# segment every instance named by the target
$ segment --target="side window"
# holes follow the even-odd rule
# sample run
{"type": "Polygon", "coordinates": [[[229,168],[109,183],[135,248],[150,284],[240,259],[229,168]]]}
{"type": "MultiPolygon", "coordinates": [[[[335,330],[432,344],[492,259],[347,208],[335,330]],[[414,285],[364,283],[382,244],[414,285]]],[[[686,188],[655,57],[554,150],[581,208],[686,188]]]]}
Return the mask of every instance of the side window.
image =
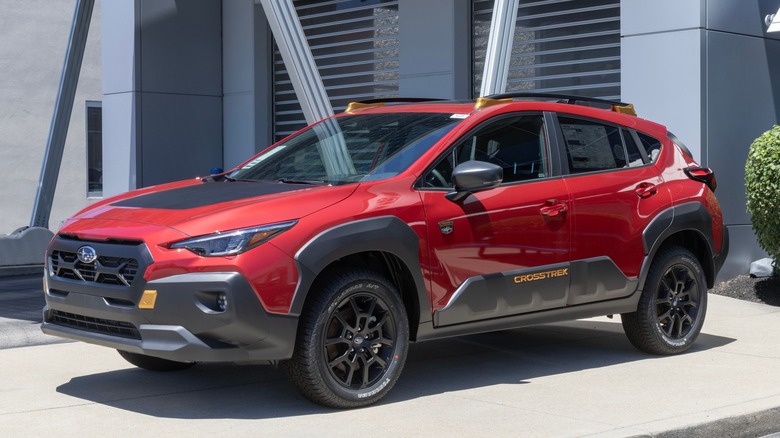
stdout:
{"type": "Polygon", "coordinates": [[[637,132],[638,135],[647,155],[652,163],[655,163],[659,154],[661,150],[661,142],[653,137],[647,135],[640,132],[637,132]]]}
{"type": "Polygon", "coordinates": [[[503,168],[503,182],[508,183],[543,178],[549,175],[549,161],[547,157],[547,142],[542,115],[523,115],[523,116],[503,118],[479,129],[476,133],[459,142],[455,148],[449,151],[435,167],[424,177],[425,187],[447,188],[452,186],[451,178],[454,167],[466,161],[474,160],[490,162],[503,168]]]}
{"type": "Polygon", "coordinates": [[[628,166],[629,160],[621,138],[619,128],[592,121],[563,117],[559,117],[560,124],[565,143],[570,173],[581,173],[622,168],[628,166]]]}
{"type": "Polygon", "coordinates": [[[627,129],[622,129],[622,133],[624,141],[626,148],[628,160],[627,167],[635,167],[643,165],[644,163],[642,156],[632,134],[627,129]]]}

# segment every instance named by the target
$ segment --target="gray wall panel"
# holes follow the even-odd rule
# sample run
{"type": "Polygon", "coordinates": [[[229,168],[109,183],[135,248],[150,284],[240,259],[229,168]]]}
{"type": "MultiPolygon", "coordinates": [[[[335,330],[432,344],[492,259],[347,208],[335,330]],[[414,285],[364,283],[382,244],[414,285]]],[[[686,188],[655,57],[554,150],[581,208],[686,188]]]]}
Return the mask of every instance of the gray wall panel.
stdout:
{"type": "Polygon", "coordinates": [[[400,62],[399,93],[403,97],[469,98],[470,71],[468,53],[470,27],[468,23],[469,2],[464,0],[432,0],[428,1],[401,1],[399,8],[399,30],[400,62]]]}
{"type": "Polygon", "coordinates": [[[222,83],[221,0],[216,0],[140,0],[141,40],[140,60],[142,69],[142,91],[151,92],[190,94],[220,96],[222,92],[222,83]]]}
{"type": "Polygon", "coordinates": [[[704,5],[706,0],[655,0],[651,1],[633,0],[621,0],[621,36],[671,31],[676,30],[698,28],[703,28],[705,23],[705,10],[704,5]]]}
{"type": "Polygon", "coordinates": [[[268,25],[262,7],[251,0],[234,0],[223,3],[223,98],[223,127],[224,163],[225,170],[234,167],[271,144],[272,134],[272,118],[271,73],[273,56],[268,25]]]}
{"type": "Polygon", "coordinates": [[[272,90],[273,78],[273,53],[271,32],[261,5],[256,5],[254,13],[254,78],[255,82],[254,89],[255,96],[254,119],[255,137],[254,150],[250,152],[250,155],[264,149],[273,142],[273,94],[272,90]]]}
{"type": "Polygon", "coordinates": [[[222,3],[222,49],[223,91],[225,95],[250,91],[254,88],[253,66],[254,54],[254,39],[250,37],[254,34],[255,22],[254,12],[255,5],[253,0],[233,0],[222,3]]]}
{"type": "Polygon", "coordinates": [[[255,107],[255,80],[254,76],[255,54],[254,40],[255,24],[255,5],[253,0],[234,0],[223,3],[222,23],[223,65],[223,126],[224,164],[225,168],[231,168],[251,156],[254,151],[255,135],[254,111],[255,107]]]}
{"type": "Polygon", "coordinates": [[[701,157],[701,146],[703,142],[703,81],[704,31],[699,29],[688,30],[627,37],[621,38],[621,90],[622,100],[634,103],[639,116],[661,123],[683,140],[697,158],[701,157]]]}
{"type": "Polygon", "coordinates": [[[106,3],[102,17],[104,28],[113,30],[101,33],[102,43],[102,69],[103,101],[102,105],[103,147],[103,196],[108,197],[137,188],[137,176],[136,139],[137,135],[135,98],[139,80],[137,73],[141,68],[136,62],[138,49],[136,28],[137,4],[136,0],[118,0],[106,3]]]}
{"type": "Polygon", "coordinates": [[[224,166],[225,170],[235,167],[255,153],[255,99],[255,92],[246,92],[244,93],[232,93],[223,97],[223,121],[224,131],[223,135],[224,149],[224,166]]]}
{"type": "Polygon", "coordinates": [[[136,117],[135,99],[136,93],[125,92],[123,93],[107,94],[103,96],[103,193],[105,198],[122,193],[137,187],[136,144],[137,129],[135,121],[136,117]]]}
{"type": "Polygon", "coordinates": [[[218,97],[145,93],[141,96],[142,114],[142,185],[147,186],[172,181],[208,175],[210,168],[222,166],[222,128],[222,99],[218,97]]]}
{"type": "Polygon", "coordinates": [[[764,21],[765,16],[769,14],[775,14],[780,6],[780,2],[776,0],[708,0],[706,6],[707,22],[706,27],[710,30],[714,30],[775,39],[780,39],[780,33],[767,33],[764,21]]]}
{"type": "Polygon", "coordinates": [[[724,265],[718,275],[717,281],[722,281],[727,280],[739,275],[746,275],[749,271],[750,263],[759,259],[766,257],[766,253],[760,248],[750,225],[740,225],[736,226],[729,226],[730,246],[729,254],[724,265]]]}
{"type": "Polygon", "coordinates": [[[104,94],[109,94],[134,91],[135,87],[135,67],[134,63],[135,57],[135,2],[134,0],[112,0],[104,10],[101,19],[112,30],[108,32],[103,32],[100,36],[104,50],[102,52],[102,88],[104,94]]]}
{"type": "Polygon", "coordinates": [[[718,199],[724,211],[724,219],[727,224],[750,224],[750,218],[746,211],[744,187],[744,167],[749,147],[754,139],[777,123],[780,104],[780,41],[709,31],[707,35],[707,67],[708,73],[707,94],[708,160],[706,164],[715,169],[718,181],[718,199]]]}
{"type": "Polygon", "coordinates": [[[109,196],[139,187],[207,174],[210,168],[222,166],[222,39],[221,2],[217,0],[124,0],[120,2],[111,2],[104,21],[106,27],[122,34],[106,38],[104,76],[109,76],[104,91],[104,195],[109,196]]]}

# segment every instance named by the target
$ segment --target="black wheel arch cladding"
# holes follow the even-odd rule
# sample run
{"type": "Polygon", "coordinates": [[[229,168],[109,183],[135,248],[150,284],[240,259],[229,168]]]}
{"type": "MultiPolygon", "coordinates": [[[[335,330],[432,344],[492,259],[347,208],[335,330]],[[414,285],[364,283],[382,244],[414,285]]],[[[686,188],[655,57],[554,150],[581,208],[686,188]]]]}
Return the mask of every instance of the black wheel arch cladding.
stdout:
{"type": "MultiPolygon", "coordinates": [[[[716,257],[724,258],[728,248],[725,241],[728,237],[724,237],[724,244],[719,255],[715,251],[715,244],[713,234],[713,219],[704,205],[699,202],[694,201],[673,206],[658,214],[650,223],[643,232],[643,242],[646,256],[640,274],[640,290],[644,287],[650,266],[658,250],[662,247],[669,237],[682,232],[694,232],[705,244],[706,257],[702,257],[699,261],[704,271],[708,287],[712,287],[714,280],[720,267],[716,261],[716,257]]],[[[724,228],[724,234],[728,231],[724,228]]]]}
{"type": "Polygon", "coordinates": [[[300,315],[308,294],[318,275],[334,261],[356,254],[367,252],[381,252],[393,254],[405,264],[411,274],[420,310],[420,323],[431,321],[430,306],[419,260],[419,237],[406,223],[394,216],[384,216],[350,222],[329,229],[319,234],[304,245],[294,257],[299,270],[300,278],[290,308],[290,315],[300,315]]]}

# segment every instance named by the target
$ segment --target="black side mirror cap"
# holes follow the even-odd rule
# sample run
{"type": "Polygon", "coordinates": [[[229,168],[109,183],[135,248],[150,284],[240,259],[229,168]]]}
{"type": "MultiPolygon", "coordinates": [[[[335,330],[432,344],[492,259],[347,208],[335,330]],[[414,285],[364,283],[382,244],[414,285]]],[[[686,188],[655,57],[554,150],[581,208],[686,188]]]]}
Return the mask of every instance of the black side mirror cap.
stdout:
{"type": "Polygon", "coordinates": [[[452,175],[452,179],[454,186],[454,191],[447,193],[446,198],[453,202],[457,202],[474,192],[495,188],[500,185],[503,180],[503,169],[499,166],[488,162],[472,160],[462,163],[454,168],[452,175]]]}

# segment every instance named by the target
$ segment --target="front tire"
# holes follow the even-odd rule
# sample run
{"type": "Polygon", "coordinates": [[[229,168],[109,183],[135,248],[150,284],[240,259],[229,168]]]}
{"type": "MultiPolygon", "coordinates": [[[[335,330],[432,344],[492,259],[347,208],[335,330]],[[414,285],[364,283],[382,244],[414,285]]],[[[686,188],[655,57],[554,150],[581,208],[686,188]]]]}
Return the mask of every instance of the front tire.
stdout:
{"type": "Polygon", "coordinates": [[[116,351],[127,361],[131,364],[144,369],[155,371],[174,371],[186,369],[195,365],[195,362],[181,362],[164,359],[156,357],[133,353],[121,350],[116,351]]]}
{"type": "Polygon", "coordinates": [[[409,331],[407,317],[403,304],[395,287],[382,276],[374,272],[361,270],[343,273],[334,277],[324,285],[307,305],[302,316],[293,356],[285,365],[288,375],[299,391],[311,401],[333,408],[355,408],[373,404],[385,396],[395,384],[403,368],[408,348],[409,331]]]}
{"type": "Polygon", "coordinates": [[[682,353],[690,348],[700,332],[705,318],[707,303],[707,286],[700,263],[690,251],[685,248],[674,246],[660,252],[652,262],[636,312],[621,314],[622,325],[629,340],[637,349],[653,354],[666,355],[682,353]]]}

